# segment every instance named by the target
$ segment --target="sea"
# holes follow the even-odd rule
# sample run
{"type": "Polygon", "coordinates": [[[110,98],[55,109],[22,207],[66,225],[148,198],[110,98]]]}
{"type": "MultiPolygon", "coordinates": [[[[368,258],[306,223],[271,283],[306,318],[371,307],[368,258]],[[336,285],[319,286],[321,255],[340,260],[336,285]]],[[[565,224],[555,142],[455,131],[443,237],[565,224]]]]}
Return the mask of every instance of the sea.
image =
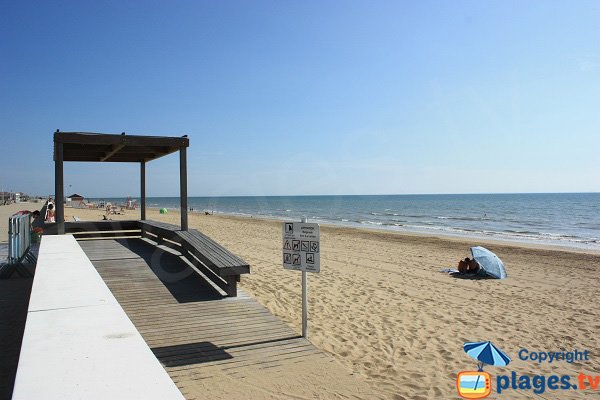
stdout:
{"type": "MultiPolygon", "coordinates": [[[[230,197],[188,197],[188,206],[194,212],[233,215],[280,220],[299,220],[304,216],[312,222],[350,227],[357,227],[391,231],[420,233],[547,244],[600,250],[600,193],[538,193],[532,194],[455,194],[425,195],[334,195],[312,196],[252,196],[230,197]]],[[[179,209],[179,197],[148,197],[147,207],[179,209]]],[[[124,202],[125,198],[107,198],[103,200],[119,203],[124,202]]]]}

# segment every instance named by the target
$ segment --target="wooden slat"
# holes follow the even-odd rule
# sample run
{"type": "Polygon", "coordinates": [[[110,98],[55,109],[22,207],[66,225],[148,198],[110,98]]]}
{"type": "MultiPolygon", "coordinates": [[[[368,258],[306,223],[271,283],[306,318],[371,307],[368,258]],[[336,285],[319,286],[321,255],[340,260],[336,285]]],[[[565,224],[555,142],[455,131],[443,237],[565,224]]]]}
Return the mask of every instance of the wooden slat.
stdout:
{"type": "Polygon", "coordinates": [[[144,220],[139,222],[146,226],[154,227],[166,230],[173,231],[173,232],[179,230],[179,226],[163,222],[156,221],[150,220],[144,220]]]}
{"type": "Polygon", "coordinates": [[[220,261],[224,264],[232,267],[239,266],[247,266],[247,264],[241,259],[211,239],[207,236],[196,230],[191,230],[186,232],[178,232],[179,237],[185,238],[191,243],[204,247],[208,250],[210,250],[210,254],[220,261]]]}
{"type": "Polygon", "coordinates": [[[197,231],[186,231],[188,232],[180,231],[176,233],[181,239],[182,246],[195,255],[202,262],[215,271],[218,275],[222,277],[242,274],[250,272],[249,265],[206,236],[201,234],[197,231]]]}
{"type": "Polygon", "coordinates": [[[77,240],[81,239],[92,238],[104,238],[127,237],[140,237],[141,233],[138,229],[137,231],[120,231],[98,232],[74,232],[72,233],[77,240]]]}

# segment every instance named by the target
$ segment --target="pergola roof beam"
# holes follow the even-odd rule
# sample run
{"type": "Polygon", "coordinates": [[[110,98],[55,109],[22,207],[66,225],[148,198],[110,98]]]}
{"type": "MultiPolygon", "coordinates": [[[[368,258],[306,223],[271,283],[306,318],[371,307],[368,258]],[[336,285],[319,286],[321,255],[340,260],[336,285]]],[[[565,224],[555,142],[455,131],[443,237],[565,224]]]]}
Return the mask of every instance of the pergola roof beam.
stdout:
{"type": "Polygon", "coordinates": [[[112,150],[105,155],[100,161],[103,162],[105,161],[114,155],[118,152],[125,147],[125,143],[120,143],[122,144],[114,145],[112,150]]]}
{"type": "Polygon", "coordinates": [[[150,161],[178,151],[189,146],[189,140],[187,136],[179,137],[149,136],[132,136],[124,134],[105,134],[74,132],[61,132],[57,131],[54,136],[55,150],[60,143],[63,147],[63,161],[94,162],[139,162],[150,161]]]}
{"type": "Polygon", "coordinates": [[[55,138],[55,142],[86,144],[118,144],[124,141],[129,146],[164,146],[169,147],[173,146],[180,147],[189,147],[189,139],[186,137],[172,137],[150,136],[135,136],[119,134],[106,134],[98,133],[76,132],[57,132],[60,133],[55,138]]]}

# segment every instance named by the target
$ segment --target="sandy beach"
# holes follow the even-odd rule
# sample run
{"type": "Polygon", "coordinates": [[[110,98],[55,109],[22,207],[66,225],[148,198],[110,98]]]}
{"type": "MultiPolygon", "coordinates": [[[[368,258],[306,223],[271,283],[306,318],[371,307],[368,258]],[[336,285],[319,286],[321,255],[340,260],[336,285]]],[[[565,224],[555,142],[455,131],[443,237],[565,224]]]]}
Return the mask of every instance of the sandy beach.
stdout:
{"type": "MultiPolygon", "coordinates": [[[[331,354],[350,370],[362,376],[384,398],[412,399],[457,398],[455,380],[459,371],[476,369],[476,363],[462,351],[463,342],[490,340],[513,358],[508,368],[487,367],[492,376],[503,374],[571,375],[574,382],[578,373],[597,374],[600,369],[600,359],[596,338],[600,330],[597,283],[600,279],[600,254],[578,250],[571,251],[503,243],[471,242],[459,239],[325,226],[321,229],[321,273],[309,275],[309,338],[313,344],[331,354]],[[469,246],[483,244],[505,261],[509,276],[506,280],[469,280],[452,278],[439,270],[454,267],[459,259],[468,255],[469,246]],[[518,359],[520,349],[531,351],[590,351],[589,361],[540,363],[518,359]]],[[[301,273],[284,270],[281,264],[281,223],[256,219],[191,213],[189,227],[199,229],[243,258],[251,265],[251,274],[242,278],[241,287],[297,331],[301,331],[301,273]]],[[[66,220],[76,216],[84,220],[101,219],[102,211],[65,208],[66,220]]],[[[148,218],[177,224],[180,220],[177,211],[162,215],[156,210],[148,210],[148,218]]],[[[508,398],[531,398],[533,392],[511,390],[508,398]]],[[[591,391],[570,391],[568,398],[594,397],[591,391]]],[[[546,391],[543,398],[564,398],[564,391],[546,391]]],[[[130,211],[111,219],[139,219],[136,212],[130,211]]]]}

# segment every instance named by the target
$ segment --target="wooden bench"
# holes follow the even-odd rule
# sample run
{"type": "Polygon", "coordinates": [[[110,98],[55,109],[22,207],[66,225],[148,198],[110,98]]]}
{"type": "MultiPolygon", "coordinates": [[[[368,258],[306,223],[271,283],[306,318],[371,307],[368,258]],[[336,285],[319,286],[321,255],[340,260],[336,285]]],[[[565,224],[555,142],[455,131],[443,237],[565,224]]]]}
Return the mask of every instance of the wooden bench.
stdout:
{"type": "Polygon", "coordinates": [[[179,251],[185,257],[209,279],[231,297],[237,296],[237,284],[240,280],[240,275],[250,273],[250,268],[247,263],[205,235],[196,230],[181,231],[179,226],[155,221],[143,220],[140,224],[142,236],[155,241],[159,244],[166,245],[179,251]]]}
{"type": "Polygon", "coordinates": [[[142,233],[142,237],[144,237],[145,233],[150,233],[158,239],[156,243],[164,244],[162,243],[165,239],[177,244],[175,240],[176,235],[175,232],[179,230],[179,226],[171,224],[156,221],[148,220],[142,220],[138,222],[142,233]]]}

